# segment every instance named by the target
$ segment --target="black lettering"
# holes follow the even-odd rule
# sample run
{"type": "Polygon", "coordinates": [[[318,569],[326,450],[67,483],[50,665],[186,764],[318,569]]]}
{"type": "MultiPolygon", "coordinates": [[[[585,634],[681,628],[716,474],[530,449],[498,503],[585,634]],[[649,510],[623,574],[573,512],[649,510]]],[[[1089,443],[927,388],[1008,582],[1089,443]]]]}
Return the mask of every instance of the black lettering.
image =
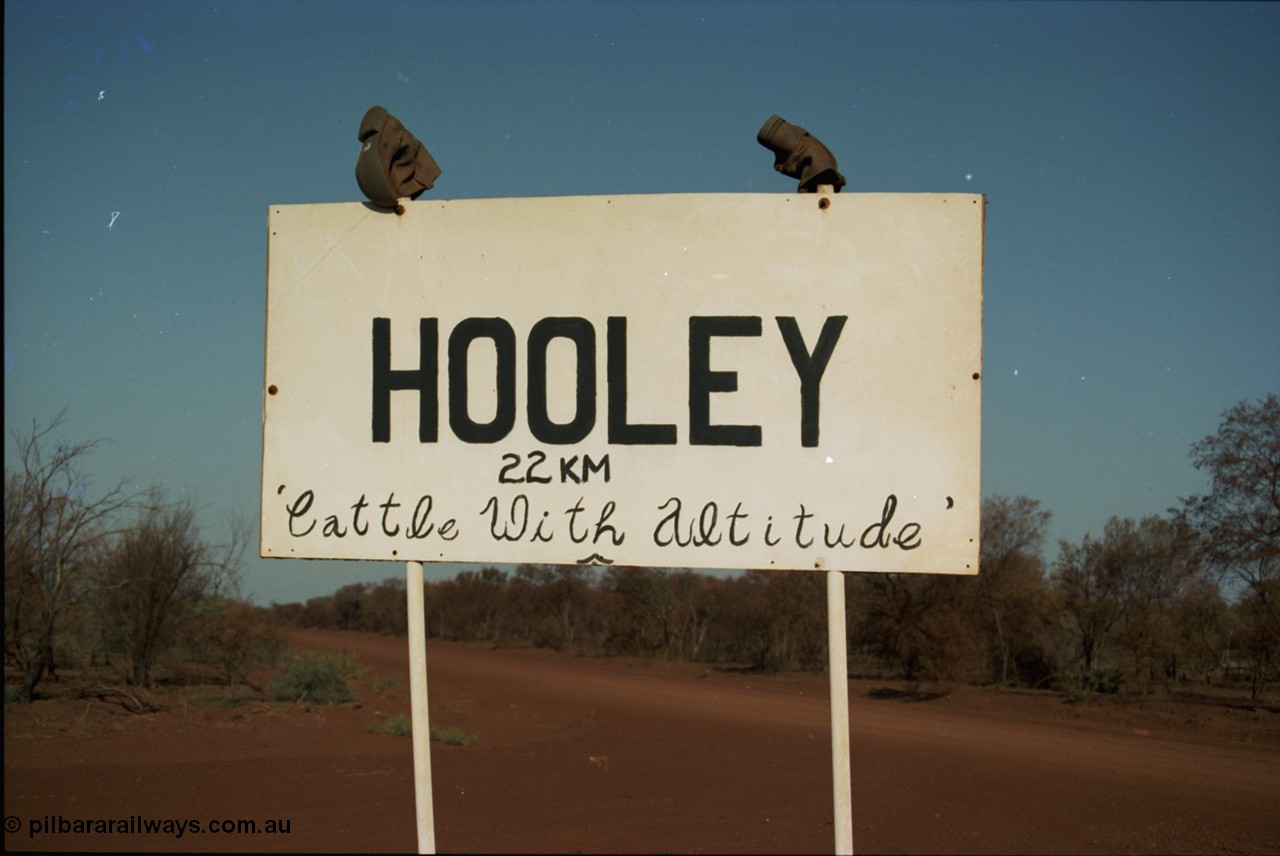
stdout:
{"type": "Polygon", "coordinates": [[[582,480],[577,474],[574,468],[578,460],[578,456],[575,455],[569,458],[560,458],[560,479],[561,483],[570,483],[579,484],[582,480]]]}
{"type": "Polygon", "coordinates": [[[671,497],[658,508],[659,512],[670,505],[674,505],[673,509],[657,523],[653,535],[653,540],[659,546],[668,546],[673,542],[681,547],[688,546],[692,539],[692,528],[689,540],[681,540],[680,533],[680,515],[682,504],[678,497],[671,497]],[[663,529],[669,525],[672,535],[664,539],[661,533],[663,529]]]}
{"type": "Polygon", "coordinates": [[[809,548],[813,542],[811,538],[806,542],[802,540],[803,536],[803,529],[807,520],[813,517],[812,512],[806,512],[804,505],[800,504],[800,512],[792,518],[797,520],[795,539],[797,545],[803,549],[809,548]]]}
{"type": "Polygon", "coordinates": [[[366,535],[368,530],[366,526],[361,525],[360,517],[362,510],[368,507],[366,497],[363,493],[359,500],[350,507],[353,509],[352,528],[355,533],[360,536],[366,535]]]}
{"type": "Polygon", "coordinates": [[[769,515],[767,521],[764,536],[764,540],[767,546],[776,546],[781,540],[780,538],[776,538],[772,536],[773,519],[772,515],[769,515]]]}
{"type": "Polygon", "coordinates": [[[285,507],[289,517],[289,522],[288,526],[290,535],[294,537],[303,537],[310,533],[316,525],[314,521],[302,532],[294,532],[294,520],[308,513],[314,501],[314,493],[310,490],[306,490],[291,504],[285,507]]]}
{"type": "Polygon", "coordinates": [[[594,530],[593,544],[599,543],[600,539],[607,534],[614,547],[622,545],[625,539],[625,534],[619,533],[615,526],[606,522],[612,516],[616,508],[616,503],[610,499],[604,505],[594,530]]]}
{"type": "Polygon", "coordinates": [[[431,495],[422,495],[416,504],[410,519],[410,526],[406,531],[406,537],[410,539],[424,539],[429,537],[435,526],[428,522],[433,506],[433,499],[431,495]]]}
{"type": "Polygon", "coordinates": [[[706,545],[715,546],[721,541],[721,536],[715,535],[718,519],[718,505],[714,502],[708,502],[704,506],[699,516],[699,530],[700,540],[696,546],[702,546],[706,545]]]}
{"type": "Polygon", "coordinates": [[[578,317],[553,317],[540,319],[530,330],[527,346],[528,362],[528,392],[526,405],[529,428],[535,438],[547,444],[572,444],[580,441],[588,435],[594,427],[596,418],[596,342],[594,327],[586,319],[578,317]],[[566,338],[574,343],[576,351],[575,411],[573,419],[564,424],[553,422],[548,413],[547,347],[553,338],[566,338]]]}
{"type": "Polygon", "coordinates": [[[546,523],[550,512],[544,511],[541,519],[536,527],[531,539],[532,541],[551,542],[553,534],[543,532],[543,525],[546,523]]]}
{"type": "Polygon", "coordinates": [[[750,533],[738,538],[736,533],[738,521],[747,519],[748,515],[742,511],[742,503],[738,501],[732,513],[728,514],[729,524],[729,537],[730,543],[734,546],[741,546],[745,544],[750,540],[750,533]]]}
{"type": "Polygon", "coordinates": [[[564,512],[569,518],[569,536],[574,543],[582,543],[589,535],[585,532],[579,537],[575,530],[578,515],[584,511],[583,499],[581,496],[575,505],[564,512]]]}
{"type": "Polygon", "coordinates": [[[450,334],[448,346],[449,413],[450,425],[456,437],[466,443],[493,443],[504,439],[513,428],[516,414],[516,349],[514,332],[507,320],[500,318],[467,318],[460,322],[450,334]],[[497,403],[494,416],[489,422],[478,422],[472,419],[468,409],[468,354],[471,343],[481,338],[491,340],[494,344],[497,358],[495,376],[497,403]]]}
{"type": "Polygon", "coordinates": [[[582,482],[588,481],[591,473],[598,473],[603,472],[603,478],[607,484],[610,480],[610,464],[609,455],[606,453],[599,463],[595,462],[589,454],[583,454],[582,482]]]}
{"type": "Polygon", "coordinates": [[[845,525],[841,523],[839,529],[833,542],[831,535],[832,529],[831,524],[824,524],[824,542],[829,549],[833,549],[837,547],[848,548],[856,546],[858,542],[856,538],[851,537],[847,543],[844,539],[845,537],[845,525]]]}
{"type": "Polygon", "coordinates": [[[801,390],[801,441],[803,447],[816,447],[819,441],[820,421],[820,384],[836,343],[848,316],[831,316],[827,318],[812,354],[807,349],[795,318],[782,316],[775,318],[800,380],[801,390]]]}
{"type": "Polygon", "coordinates": [[[382,529],[384,534],[390,537],[394,536],[398,533],[400,528],[397,523],[393,529],[387,529],[387,518],[391,509],[400,507],[400,503],[394,501],[394,492],[392,492],[386,501],[378,506],[383,509],[382,522],[382,529]]]}
{"type": "Polygon", "coordinates": [[[607,364],[606,369],[608,392],[608,443],[622,445],[671,445],[677,442],[676,426],[672,424],[628,424],[627,318],[623,317],[608,317],[607,322],[607,364]]]}
{"type": "Polygon", "coordinates": [[[581,470],[578,469],[579,456],[560,457],[560,483],[565,484],[570,483],[577,484],[588,482],[593,473],[598,475],[603,474],[603,478],[606,483],[610,481],[610,463],[608,453],[597,463],[589,454],[582,454],[581,459],[581,470]]]}
{"type": "Polygon", "coordinates": [[[511,525],[520,527],[512,534],[512,528],[504,524],[502,531],[498,531],[498,501],[496,496],[490,498],[482,510],[480,514],[490,514],[490,534],[496,540],[518,541],[525,533],[528,527],[529,511],[529,502],[527,496],[520,494],[511,500],[510,515],[511,525]]]}
{"type": "Polygon", "coordinates": [[[738,387],[737,373],[732,371],[712,371],[710,367],[710,339],[715,336],[760,336],[762,331],[761,318],[757,316],[694,316],[689,318],[689,441],[691,445],[714,445],[756,447],[761,446],[761,429],[759,425],[710,425],[710,394],[714,392],[735,392],[738,387]]]}
{"type": "Polygon", "coordinates": [[[419,368],[415,370],[391,370],[390,318],[374,318],[372,330],[372,442],[390,442],[390,393],[394,390],[417,390],[419,394],[419,443],[436,442],[438,434],[438,336],[437,318],[424,318],[419,320],[419,368]]]}
{"type": "Polygon", "coordinates": [[[500,468],[499,477],[499,483],[506,484],[514,484],[523,483],[523,478],[511,478],[508,474],[520,464],[521,458],[518,454],[510,453],[504,453],[502,459],[507,464],[500,468]]]}
{"type": "Polygon", "coordinates": [[[919,538],[921,528],[919,523],[915,522],[909,522],[904,524],[898,535],[893,540],[902,550],[907,551],[915,549],[921,545],[919,538]]]}
{"type": "Polygon", "coordinates": [[[551,476],[543,476],[535,475],[535,469],[545,462],[547,457],[545,453],[537,450],[529,452],[529,464],[526,471],[525,480],[530,483],[544,484],[552,482],[551,476]]]}
{"type": "Polygon", "coordinates": [[[897,500],[895,495],[891,494],[886,498],[882,511],[882,516],[880,521],[867,527],[862,534],[860,543],[863,548],[870,548],[875,546],[888,547],[892,542],[891,537],[888,532],[888,528],[896,509],[897,500]]]}
{"type": "Polygon", "coordinates": [[[671,497],[658,508],[659,512],[671,505],[673,509],[659,521],[653,532],[653,538],[656,545],[665,547],[673,543],[681,547],[692,546],[697,547],[718,545],[723,537],[717,533],[719,511],[717,502],[711,501],[704,504],[696,520],[689,519],[687,537],[683,537],[681,516],[683,504],[679,498],[671,497]],[[664,529],[670,529],[670,535],[664,534],[664,529]]]}

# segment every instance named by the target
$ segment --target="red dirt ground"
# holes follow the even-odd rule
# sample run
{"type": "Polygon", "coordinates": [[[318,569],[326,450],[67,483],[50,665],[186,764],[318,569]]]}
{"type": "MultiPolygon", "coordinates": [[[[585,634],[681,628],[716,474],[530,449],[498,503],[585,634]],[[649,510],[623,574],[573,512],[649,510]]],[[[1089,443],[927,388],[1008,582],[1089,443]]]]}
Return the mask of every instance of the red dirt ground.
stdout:
{"type": "MultiPolygon", "coordinates": [[[[440,852],[831,852],[833,845],[828,690],[823,674],[758,675],[687,664],[582,658],[541,651],[431,642],[428,649],[432,725],[479,736],[471,746],[432,745],[436,841],[440,852]]],[[[1273,709],[1173,702],[1068,704],[1056,695],[959,688],[932,700],[875,682],[850,683],[855,851],[867,853],[1280,853],[1280,716],[1273,709]]],[[[179,688],[151,694],[164,711],[139,717],[106,702],[58,698],[5,707],[4,794],[7,850],[233,851],[415,851],[411,741],[368,729],[408,709],[406,640],[353,634],[298,632],[297,647],[355,653],[364,667],[358,703],[334,706],[247,702],[230,708],[213,703],[227,688],[179,688]],[[33,826],[134,819],[288,821],[289,833],[55,832],[32,835],[33,826]]]]}

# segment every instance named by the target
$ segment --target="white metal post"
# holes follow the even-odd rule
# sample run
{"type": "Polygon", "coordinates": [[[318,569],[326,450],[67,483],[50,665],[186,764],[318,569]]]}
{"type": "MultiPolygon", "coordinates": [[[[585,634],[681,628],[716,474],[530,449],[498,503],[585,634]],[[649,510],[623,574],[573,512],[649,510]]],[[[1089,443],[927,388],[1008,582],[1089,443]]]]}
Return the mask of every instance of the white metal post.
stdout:
{"type": "Polygon", "coordinates": [[[832,759],[835,854],[852,854],[851,768],[850,763],[847,659],[846,644],[845,583],[843,573],[839,571],[827,571],[827,582],[830,707],[832,742],[832,759]]]}
{"type": "Polygon", "coordinates": [[[413,763],[415,791],[415,806],[418,848],[419,854],[432,854],[436,852],[430,755],[430,742],[426,653],[426,633],[423,567],[421,563],[409,561],[406,565],[406,585],[413,763]]]}

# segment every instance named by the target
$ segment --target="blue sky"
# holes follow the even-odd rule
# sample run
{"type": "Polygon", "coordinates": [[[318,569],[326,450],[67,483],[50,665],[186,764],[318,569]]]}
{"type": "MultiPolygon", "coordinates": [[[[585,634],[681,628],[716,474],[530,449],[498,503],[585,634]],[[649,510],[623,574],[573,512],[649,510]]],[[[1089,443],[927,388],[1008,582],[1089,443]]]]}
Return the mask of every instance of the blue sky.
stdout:
{"type": "MultiPolygon", "coordinates": [[[[97,490],[124,478],[195,497],[207,538],[218,541],[233,516],[256,522],[260,465],[267,205],[355,201],[356,127],[368,106],[383,104],[428,146],[444,170],[431,195],[443,198],[693,192],[792,192],[754,133],[773,112],[809,129],[836,153],[849,191],[986,193],[982,492],[1029,496],[1054,513],[1050,545],[1100,532],[1108,517],[1156,515],[1208,486],[1187,455],[1233,403],[1280,391],[1280,45],[1280,5],[1267,3],[460,2],[6,2],[4,41],[4,409],[6,466],[12,462],[12,434],[67,410],[66,439],[110,439],[86,464],[97,490]]],[[[245,592],[260,602],[306,599],[348,583],[403,574],[396,563],[268,561],[245,556],[245,592]]]]}

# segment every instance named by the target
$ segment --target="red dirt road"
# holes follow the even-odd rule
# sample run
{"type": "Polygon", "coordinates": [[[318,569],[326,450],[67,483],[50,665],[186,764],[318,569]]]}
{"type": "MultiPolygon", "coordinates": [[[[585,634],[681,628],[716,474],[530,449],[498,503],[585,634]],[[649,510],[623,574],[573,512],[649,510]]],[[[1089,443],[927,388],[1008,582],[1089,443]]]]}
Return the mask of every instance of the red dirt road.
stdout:
{"type": "MultiPolygon", "coordinates": [[[[825,676],[739,674],[690,665],[582,658],[528,650],[433,643],[427,645],[432,725],[478,735],[477,743],[460,747],[432,744],[436,842],[441,852],[830,852],[833,845],[828,694],[825,676]]],[[[850,684],[855,851],[913,853],[1280,853],[1280,715],[1260,709],[1199,711],[1191,705],[1068,705],[1055,698],[963,688],[931,702],[878,691],[880,682],[850,684]]],[[[324,706],[248,703],[228,708],[187,696],[156,694],[166,711],[148,716],[124,715],[97,701],[47,701],[5,708],[5,849],[200,851],[414,851],[411,740],[368,731],[369,726],[408,712],[406,640],[337,633],[297,633],[297,646],[354,652],[364,667],[359,704],[324,706]],[[56,831],[70,823],[136,817],[152,820],[289,822],[289,833],[210,832],[56,831]]]]}

